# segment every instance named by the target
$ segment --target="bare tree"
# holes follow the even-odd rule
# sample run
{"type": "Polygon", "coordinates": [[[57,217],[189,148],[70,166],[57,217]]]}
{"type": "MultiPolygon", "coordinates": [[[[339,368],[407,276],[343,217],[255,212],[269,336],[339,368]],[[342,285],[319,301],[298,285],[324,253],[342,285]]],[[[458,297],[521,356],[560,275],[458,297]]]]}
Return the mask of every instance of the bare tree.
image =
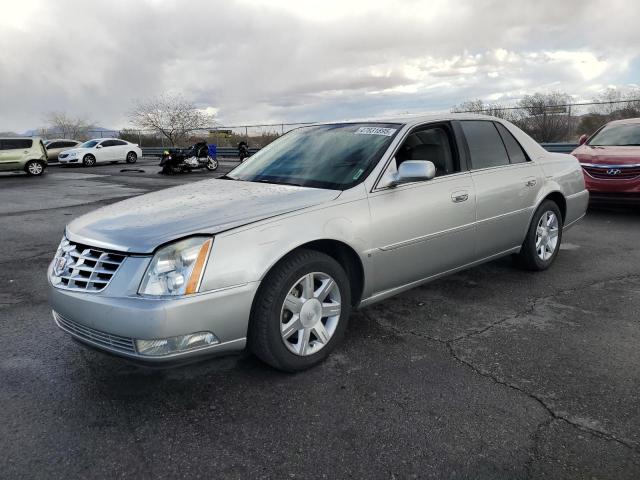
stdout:
{"type": "Polygon", "coordinates": [[[590,110],[590,114],[597,114],[605,117],[606,121],[619,119],[636,117],[640,115],[640,88],[634,88],[622,90],[620,89],[609,88],[594,97],[593,101],[599,104],[593,105],[590,110]]]}
{"type": "Polygon", "coordinates": [[[539,142],[557,142],[566,140],[570,137],[574,126],[571,116],[570,105],[572,99],[566,92],[553,92],[549,93],[535,93],[531,95],[525,95],[518,103],[518,118],[513,122],[539,142]]]}
{"type": "Polygon", "coordinates": [[[138,128],[152,130],[167,139],[172,146],[186,140],[191,132],[210,126],[213,122],[212,117],[197,109],[194,104],[186,100],[181,95],[174,95],[164,94],[138,103],[129,115],[131,123],[138,128]]]}
{"type": "Polygon", "coordinates": [[[474,113],[488,115],[504,119],[512,122],[518,120],[513,108],[510,108],[498,103],[485,103],[480,99],[474,99],[476,100],[465,101],[460,104],[455,106],[451,109],[452,113],[474,113]]]}
{"type": "Polygon", "coordinates": [[[64,138],[76,139],[81,140],[86,138],[91,125],[86,119],[79,117],[72,117],[64,112],[58,111],[47,113],[46,117],[47,127],[41,130],[41,134],[44,136],[58,136],[64,138]]]}

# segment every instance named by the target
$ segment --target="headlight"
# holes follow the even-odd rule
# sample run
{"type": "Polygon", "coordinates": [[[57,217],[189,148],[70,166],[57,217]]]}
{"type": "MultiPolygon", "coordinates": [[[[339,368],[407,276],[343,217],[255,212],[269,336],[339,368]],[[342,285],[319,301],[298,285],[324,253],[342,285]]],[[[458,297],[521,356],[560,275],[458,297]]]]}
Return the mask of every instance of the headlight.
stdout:
{"type": "Polygon", "coordinates": [[[172,296],[193,294],[198,291],[203,272],[208,258],[212,243],[212,237],[192,237],[166,246],[156,252],[146,272],[139,289],[139,294],[154,296],[172,296]]]}

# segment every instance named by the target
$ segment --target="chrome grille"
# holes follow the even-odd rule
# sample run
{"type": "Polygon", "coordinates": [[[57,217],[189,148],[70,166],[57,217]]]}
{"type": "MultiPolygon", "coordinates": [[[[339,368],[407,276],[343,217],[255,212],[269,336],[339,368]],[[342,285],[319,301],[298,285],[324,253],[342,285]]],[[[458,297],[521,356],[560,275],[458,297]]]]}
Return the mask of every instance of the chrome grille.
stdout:
{"type": "Polygon", "coordinates": [[[65,331],[77,337],[110,349],[128,353],[136,353],[135,343],[132,338],[106,333],[74,322],[62,316],[54,311],[53,313],[54,319],[59,327],[65,331]]]}
{"type": "Polygon", "coordinates": [[[52,274],[52,283],[59,288],[92,292],[102,291],[109,283],[126,257],[122,254],[108,252],[89,246],[73,243],[65,238],[61,243],[54,259],[52,274]]]}
{"type": "Polygon", "coordinates": [[[640,175],[640,165],[627,165],[623,164],[619,165],[608,165],[586,164],[581,164],[586,173],[592,177],[597,179],[618,180],[625,180],[634,179],[640,175]]]}

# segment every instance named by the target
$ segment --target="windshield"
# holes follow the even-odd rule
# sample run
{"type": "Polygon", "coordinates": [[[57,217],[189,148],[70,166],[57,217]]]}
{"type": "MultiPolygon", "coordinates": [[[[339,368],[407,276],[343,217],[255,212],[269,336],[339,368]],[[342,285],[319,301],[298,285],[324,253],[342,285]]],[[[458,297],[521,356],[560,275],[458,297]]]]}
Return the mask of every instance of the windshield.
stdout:
{"type": "Polygon", "coordinates": [[[92,148],[98,144],[100,142],[97,140],[90,140],[80,145],[78,148],[92,148]]]}
{"type": "Polygon", "coordinates": [[[587,144],[591,146],[640,146],[640,123],[636,124],[627,124],[606,126],[594,135],[594,136],[587,144]]]}
{"type": "Polygon", "coordinates": [[[294,130],[279,138],[237,167],[227,177],[234,180],[297,185],[319,188],[343,190],[351,187],[364,180],[371,169],[376,165],[402,125],[382,123],[345,123],[305,127],[294,130]]]}

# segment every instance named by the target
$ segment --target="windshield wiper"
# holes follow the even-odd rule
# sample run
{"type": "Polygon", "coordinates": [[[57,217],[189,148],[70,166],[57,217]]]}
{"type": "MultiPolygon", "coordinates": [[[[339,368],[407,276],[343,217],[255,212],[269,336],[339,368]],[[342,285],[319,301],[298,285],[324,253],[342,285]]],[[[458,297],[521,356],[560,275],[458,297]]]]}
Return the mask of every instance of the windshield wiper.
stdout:
{"type": "Polygon", "coordinates": [[[300,187],[303,186],[302,184],[293,182],[288,182],[271,180],[261,179],[250,180],[253,182],[262,183],[276,184],[285,185],[296,186],[300,187]]]}

